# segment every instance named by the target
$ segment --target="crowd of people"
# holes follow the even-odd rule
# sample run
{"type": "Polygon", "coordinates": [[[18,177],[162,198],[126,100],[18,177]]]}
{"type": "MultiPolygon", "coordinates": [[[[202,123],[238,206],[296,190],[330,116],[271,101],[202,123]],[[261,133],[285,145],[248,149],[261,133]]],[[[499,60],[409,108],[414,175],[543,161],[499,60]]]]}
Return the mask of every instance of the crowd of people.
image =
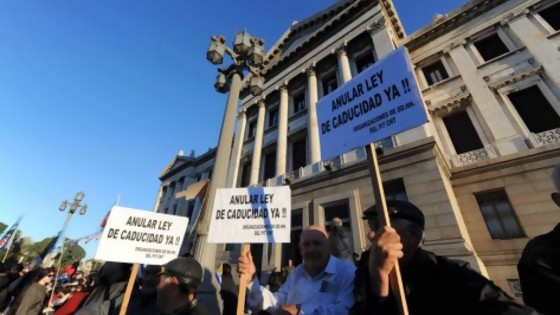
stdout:
{"type": "MultiPolygon", "coordinates": [[[[307,227],[302,234],[299,247],[303,262],[295,267],[291,261],[280,271],[272,270],[267,285],[262,286],[250,251],[241,253],[236,272],[248,281],[245,305],[246,312],[261,315],[367,315],[398,315],[401,311],[400,294],[395,294],[392,274],[398,263],[401,271],[404,296],[410,315],[484,314],[521,315],[545,315],[560,314],[560,223],[549,233],[536,237],[527,244],[518,266],[525,305],[519,303],[491,281],[474,270],[465,262],[452,260],[422,249],[425,224],[424,214],[417,206],[408,201],[386,200],[392,227],[381,225],[375,205],[365,210],[363,216],[370,228],[366,236],[371,242],[371,247],[362,254],[359,260],[350,249],[350,231],[335,217],[329,232],[324,226],[314,225],[307,227]]],[[[87,275],[80,271],[78,262],[59,271],[59,277],[52,268],[37,267],[30,270],[21,264],[0,265],[0,315],[34,315],[43,314],[66,315],[113,315],[119,313],[132,267],[130,264],[106,262],[97,273],[87,275]]],[[[179,257],[162,266],[145,266],[138,277],[126,314],[139,315],[147,314],[202,315],[209,314],[197,298],[203,279],[203,268],[193,257],[179,257]]],[[[223,264],[220,295],[223,303],[222,315],[235,315],[238,304],[238,288],[230,264],[223,264]]],[[[560,165],[553,171],[553,179],[558,191],[552,194],[553,201],[560,207],[560,165]]]]}

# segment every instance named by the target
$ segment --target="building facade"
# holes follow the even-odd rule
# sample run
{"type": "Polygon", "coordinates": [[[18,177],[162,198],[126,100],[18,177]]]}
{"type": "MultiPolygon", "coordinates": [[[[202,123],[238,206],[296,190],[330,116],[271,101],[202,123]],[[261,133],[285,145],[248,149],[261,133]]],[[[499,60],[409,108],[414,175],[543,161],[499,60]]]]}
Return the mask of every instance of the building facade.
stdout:
{"type": "Polygon", "coordinates": [[[550,200],[553,185],[550,177],[553,167],[560,162],[560,0],[474,0],[446,15],[435,17],[434,23],[406,37],[390,1],[383,1],[383,6],[364,0],[341,1],[305,20],[294,24],[272,48],[262,69],[266,80],[262,96],[252,96],[247,88],[243,90],[228,176],[236,187],[290,185],[292,192],[292,244],[253,246],[253,255],[259,262],[263,272],[286,265],[288,258],[301,263],[297,247],[302,228],[312,224],[329,224],[333,217],[339,217],[352,230],[354,251],[360,254],[368,245],[366,238],[367,226],[361,218],[362,211],[375,203],[364,150],[359,148],[327,161],[321,159],[316,109],[317,100],[331,92],[402,44],[408,48],[429,115],[429,123],[380,141],[385,153],[379,159],[387,199],[406,199],[421,207],[426,217],[425,248],[442,255],[465,260],[508,292],[519,297],[516,265],[524,246],[532,237],[550,230],[560,219],[560,212],[550,200]]]}
{"type": "Polygon", "coordinates": [[[159,179],[161,183],[153,211],[155,212],[188,217],[189,221],[183,243],[180,249],[180,255],[192,254],[193,249],[196,244],[196,229],[204,198],[204,194],[194,193],[192,198],[181,197],[180,193],[186,191],[190,185],[192,187],[199,186],[205,188],[199,185],[211,180],[216,152],[215,147],[204,154],[195,157],[194,151],[188,156],[184,155],[183,151],[179,151],[173,159],[164,169],[160,175],[159,179]]]}

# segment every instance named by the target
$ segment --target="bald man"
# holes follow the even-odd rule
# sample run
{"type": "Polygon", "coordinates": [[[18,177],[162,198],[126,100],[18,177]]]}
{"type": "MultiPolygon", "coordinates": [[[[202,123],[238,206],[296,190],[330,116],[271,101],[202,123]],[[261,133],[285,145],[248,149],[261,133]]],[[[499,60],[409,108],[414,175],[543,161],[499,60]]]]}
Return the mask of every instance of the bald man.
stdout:
{"type": "Polygon", "coordinates": [[[298,314],[331,315],[346,315],[354,302],[352,290],[353,286],[355,268],[353,264],[335,257],[330,254],[328,235],[323,226],[313,225],[303,231],[299,245],[299,249],[303,259],[303,263],[297,266],[277,292],[273,293],[261,286],[256,275],[256,269],[250,252],[246,254],[242,254],[239,259],[239,273],[252,279],[247,288],[248,306],[254,313],[264,310],[273,315],[294,315],[298,314]]]}

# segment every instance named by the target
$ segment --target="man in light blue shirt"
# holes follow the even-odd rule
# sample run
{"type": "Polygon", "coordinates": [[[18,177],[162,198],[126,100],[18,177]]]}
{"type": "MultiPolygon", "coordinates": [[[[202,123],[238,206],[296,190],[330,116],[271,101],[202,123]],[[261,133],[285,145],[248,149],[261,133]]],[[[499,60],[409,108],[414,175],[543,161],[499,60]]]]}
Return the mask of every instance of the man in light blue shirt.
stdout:
{"type": "Polygon", "coordinates": [[[286,281],[276,293],[272,293],[261,285],[255,276],[256,269],[250,252],[242,254],[239,260],[239,273],[253,280],[247,285],[248,306],[255,313],[264,310],[275,315],[346,315],[354,302],[353,289],[354,273],[355,269],[354,265],[331,255],[327,232],[323,226],[313,225],[303,231],[300,243],[300,250],[304,261],[290,274],[286,281]]]}

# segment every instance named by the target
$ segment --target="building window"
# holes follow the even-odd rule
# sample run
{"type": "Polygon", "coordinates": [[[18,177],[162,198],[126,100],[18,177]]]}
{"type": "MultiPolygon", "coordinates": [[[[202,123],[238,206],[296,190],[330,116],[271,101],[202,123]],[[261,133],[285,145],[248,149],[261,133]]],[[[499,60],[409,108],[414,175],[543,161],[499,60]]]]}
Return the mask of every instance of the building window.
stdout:
{"type": "Polygon", "coordinates": [[[248,187],[250,183],[250,177],[251,167],[251,163],[245,163],[243,166],[241,176],[241,186],[239,187],[248,187]]]}
{"type": "Polygon", "coordinates": [[[184,189],[185,187],[184,188],[185,181],[185,177],[183,176],[184,177],[180,177],[180,179],[178,181],[178,190],[180,191],[184,189]]]}
{"type": "Polygon", "coordinates": [[[360,73],[375,63],[375,59],[372,52],[368,50],[368,52],[359,56],[355,58],[355,62],[357,73],[360,73]]]}
{"type": "Polygon", "coordinates": [[[348,199],[346,199],[341,202],[335,202],[332,204],[323,206],[325,219],[326,220],[325,224],[327,231],[330,231],[332,224],[332,219],[336,217],[341,219],[343,226],[348,227],[346,228],[351,228],[351,224],[350,211],[348,199]]]}
{"type": "Polygon", "coordinates": [[[531,133],[538,133],[553,129],[560,128],[560,118],[558,114],[551,105],[538,86],[535,85],[528,88],[515,92],[509,94],[508,97],[521,118],[531,133]]]}
{"type": "Polygon", "coordinates": [[[191,222],[195,219],[193,218],[192,217],[194,212],[195,202],[196,201],[192,200],[188,202],[187,211],[186,217],[190,219],[188,220],[191,222]]]}
{"type": "Polygon", "coordinates": [[[443,118],[443,121],[448,132],[449,136],[457,154],[461,154],[480,149],[484,147],[466,111],[462,111],[443,118]]]}
{"type": "Polygon", "coordinates": [[[213,174],[213,169],[209,169],[208,172],[208,179],[211,179],[213,174]]]}
{"type": "Polygon", "coordinates": [[[265,155],[263,180],[268,180],[266,179],[273,178],[276,174],[276,152],[274,151],[265,155]]]}
{"type": "Polygon", "coordinates": [[[302,139],[302,140],[297,141],[292,144],[292,170],[297,170],[301,167],[305,167],[307,165],[306,148],[306,139],[302,139]]]}
{"type": "Polygon", "coordinates": [[[305,109],[306,108],[305,91],[304,93],[303,91],[298,93],[293,96],[293,113],[295,114],[305,109]]]}
{"type": "Polygon", "coordinates": [[[422,68],[422,71],[429,86],[430,86],[446,79],[450,77],[449,76],[441,60],[438,60],[438,61],[427,66],[422,68]]]}
{"type": "Polygon", "coordinates": [[[278,120],[279,114],[278,108],[274,108],[274,109],[269,110],[268,123],[268,127],[272,127],[277,125],[278,124],[278,120]]]}
{"type": "Polygon", "coordinates": [[[337,73],[333,72],[322,78],[323,97],[324,96],[325,96],[337,89],[337,81],[336,74],[337,73]]]}
{"type": "Polygon", "coordinates": [[[162,191],[159,202],[160,204],[161,205],[165,198],[167,193],[167,186],[164,186],[162,189],[162,191]]]}
{"type": "Polygon", "coordinates": [[[176,184],[176,182],[172,182],[169,187],[169,194],[168,199],[172,197],[174,197],[175,190],[176,184]]]}
{"type": "Polygon", "coordinates": [[[474,194],[481,212],[491,236],[494,239],[512,239],[525,237],[525,234],[520,225],[504,189],[474,194]]]}
{"type": "Polygon", "coordinates": [[[303,228],[303,209],[293,209],[291,216],[291,230],[290,243],[286,244],[282,244],[282,266],[286,266],[288,264],[288,260],[292,260],[294,266],[298,265],[302,262],[302,258],[299,251],[298,246],[300,241],[303,228]]]}
{"type": "Polygon", "coordinates": [[[386,200],[397,200],[408,201],[408,198],[404,183],[402,177],[397,179],[385,182],[383,184],[384,191],[386,200]]]}
{"type": "Polygon", "coordinates": [[[394,144],[393,139],[392,137],[386,137],[388,138],[383,138],[383,139],[375,143],[375,144],[380,146],[381,148],[385,149],[389,149],[394,148],[394,144]]]}
{"type": "Polygon", "coordinates": [[[202,177],[202,173],[198,173],[196,178],[196,182],[197,182],[201,181],[202,177]]]}
{"type": "Polygon", "coordinates": [[[509,50],[498,34],[495,33],[482,39],[478,41],[474,42],[474,45],[480,54],[484,61],[488,61],[495,58],[500,56],[509,52],[509,50]]]}
{"type": "Polygon", "coordinates": [[[553,29],[557,31],[560,30],[560,3],[557,3],[539,12],[539,14],[553,29]]]}
{"type": "Polygon", "coordinates": [[[256,132],[256,120],[254,120],[249,122],[247,138],[250,139],[254,137],[256,132]]]}

